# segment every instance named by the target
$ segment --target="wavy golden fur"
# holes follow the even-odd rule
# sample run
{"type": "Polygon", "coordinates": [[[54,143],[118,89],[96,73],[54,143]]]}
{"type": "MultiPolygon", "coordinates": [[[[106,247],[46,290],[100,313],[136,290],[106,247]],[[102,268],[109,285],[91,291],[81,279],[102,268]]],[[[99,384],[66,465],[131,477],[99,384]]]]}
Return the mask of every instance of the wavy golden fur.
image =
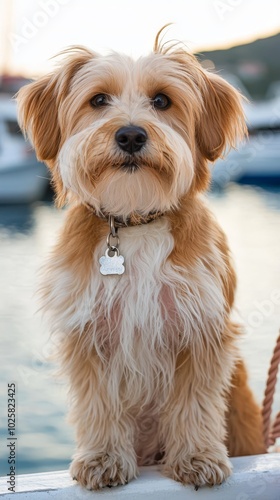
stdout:
{"type": "Polygon", "coordinates": [[[57,355],[70,384],[70,417],[76,428],[77,450],[71,466],[71,473],[81,484],[90,489],[125,483],[137,475],[137,466],[161,461],[163,473],[185,484],[220,484],[232,471],[228,455],[264,453],[260,412],[248,387],[246,371],[237,349],[239,327],[231,322],[230,315],[234,302],[236,280],[226,238],[201,197],[209,184],[209,160],[213,162],[247,133],[239,93],[220,77],[203,69],[195,57],[180,47],[161,45],[158,34],[153,53],[136,61],[115,53],[103,56],[82,47],[71,48],[54,72],[21,89],[18,96],[19,115],[22,128],[32,141],[39,159],[46,162],[52,174],[58,205],[70,204],[64,228],[47,264],[42,285],[42,302],[59,346],[57,355]],[[126,259],[126,272],[121,276],[101,276],[97,262],[106,249],[107,223],[100,216],[104,211],[125,220],[134,212],[145,216],[154,211],[164,212],[163,216],[149,224],[119,229],[121,251],[126,259]],[[126,152],[116,139],[116,132],[126,126],[141,127],[145,132],[145,145],[133,153],[126,152]],[[164,99],[170,104],[161,110],[155,106],[156,99],[164,99]],[[102,105],[96,105],[92,98],[101,95],[102,105]]]}

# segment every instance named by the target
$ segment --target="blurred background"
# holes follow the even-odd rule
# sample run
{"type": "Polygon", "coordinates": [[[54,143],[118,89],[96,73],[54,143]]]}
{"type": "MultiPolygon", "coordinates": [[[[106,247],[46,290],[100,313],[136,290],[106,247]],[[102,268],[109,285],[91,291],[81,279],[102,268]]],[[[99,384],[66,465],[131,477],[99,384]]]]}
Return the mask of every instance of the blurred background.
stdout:
{"type": "MultiPolygon", "coordinates": [[[[195,0],[155,0],[147,4],[125,0],[112,1],[64,0],[0,0],[0,289],[0,429],[1,433],[0,474],[6,474],[7,461],[5,440],[7,436],[7,382],[17,382],[17,424],[18,450],[17,473],[23,473],[63,469],[67,467],[74,448],[73,432],[66,422],[67,403],[65,386],[53,378],[51,365],[46,361],[49,352],[47,328],[41,318],[35,296],[38,269],[51,248],[64,218],[64,211],[55,210],[46,166],[37,161],[30,145],[25,142],[18,128],[16,109],[12,96],[23,84],[53,68],[53,56],[68,45],[81,44],[106,54],[111,49],[137,57],[150,52],[157,31],[168,22],[175,23],[167,30],[166,39],[180,40],[197,55],[205,67],[220,73],[248,98],[244,103],[249,131],[249,140],[212,168],[212,186],[208,196],[209,204],[228,236],[238,274],[238,288],[235,317],[244,324],[244,335],[240,342],[240,348],[249,366],[250,380],[258,401],[262,401],[269,362],[280,326],[280,101],[280,6],[278,0],[195,0]]],[[[279,386],[273,413],[280,410],[280,391],[279,386]]]]}

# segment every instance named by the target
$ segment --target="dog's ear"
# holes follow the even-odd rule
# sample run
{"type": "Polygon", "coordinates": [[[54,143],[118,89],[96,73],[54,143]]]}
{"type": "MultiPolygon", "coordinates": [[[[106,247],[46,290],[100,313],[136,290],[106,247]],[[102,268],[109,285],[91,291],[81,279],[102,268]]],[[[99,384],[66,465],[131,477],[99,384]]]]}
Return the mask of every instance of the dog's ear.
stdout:
{"type": "Polygon", "coordinates": [[[94,53],[82,47],[71,48],[64,52],[68,56],[57,70],[50,74],[40,79],[21,88],[17,95],[18,109],[18,117],[19,123],[23,131],[33,144],[38,160],[47,162],[55,159],[58,153],[60,145],[61,135],[58,118],[58,109],[62,100],[67,94],[72,77],[84,64],[94,57],[94,53]]]}
{"type": "Polygon", "coordinates": [[[218,75],[209,72],[203,69],[195,56],[189,53],[176,42],[164,43],[160,36],[165,27],[163,27],[157,35],[154,46],[154,52],[159,54],[166,55],[178,64],[178,74],[188,86],[191,86],[194,92],[198,92],[201,97],[201,102],[202,110],[196,126],[196,141],[202,156],[207,160],[214,161],[231,147],[234,147],[239,140],[243,139],[247,132],[242,102],[242,98],[239,92],[218,75]]]}
{"type": "Polygon", "coordinates": [[[35,82],[27,85],[21,88],[17,95],[18,107],[18,119],[20,126],[24,133],[31,141],[36,152],[37,158],[41,161],[45,161],[53,159],[57,154],[60,142],[60,131],[58,123],[56,98],[57,100],[56,79],[54,75],[48,75],[35,82]]]}
{"type": "Polygon", "coordinates": [[[26,137],[29,138],[35,149],[38,160],[46,162],[50,169],[52,174],[52,182],[56,195],[56,204],[60,207],[64,205],[66,200],[67,192],[64,188],[59,170],[57,165],[56,158],[60,148],[61,137],[61,133],[58,116],[58,109],[63,99],[67,96],[72,77],[81,67],[95,56],[95,54],[83,47],[72,47],[62,53],[68,55],[63,61],[59,68],[51,74],[43,77],[37,81],[27,85],[21,88],[17,95],[18,109],[18,121],[26,137]]]}
{"type": "Polygon", "coordinates": [[[210,161],[214,161],[221,156],[228,149],[235,146],[238,141],[243,139],[247,132],[241,96],[239,92],[223,79],[217,75],[203,70],[202,79],[200,83],[203,105],[202,113],[196,131],[197,143],[202,155],[210,161]]]}

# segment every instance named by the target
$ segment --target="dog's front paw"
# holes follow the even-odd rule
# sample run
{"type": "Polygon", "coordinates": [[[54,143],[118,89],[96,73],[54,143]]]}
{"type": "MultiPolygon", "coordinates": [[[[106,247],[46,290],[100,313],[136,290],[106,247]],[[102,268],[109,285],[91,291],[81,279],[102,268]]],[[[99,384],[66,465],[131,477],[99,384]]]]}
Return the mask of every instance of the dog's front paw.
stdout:
{"type": "Polygon", "coordinates": [[[137,476],[137,469],[135,457],[129,456],[125,457],[120,455],[115,455],[112,453],[105,453],[103,454],[88,454],[85,456],[80,455],[75,457],[70,467],[70,473],[74,479],[78,481],[81,485],[90,490],[97,490],[107,486],[116,486],[120,484],[125,484],[133,478],[137,476]]]}
{"type": "Polygon", "coordinates": [[[232,467],[227,455],[208,450],[203,452],[199,452],[193,455],[184,456],[177,460],[172,464],[166,464],[163,469],[163,473],[169,477],[184,484],[184,485],[191,484],[196,486],[221,484],[231,473],[232,467]]]}

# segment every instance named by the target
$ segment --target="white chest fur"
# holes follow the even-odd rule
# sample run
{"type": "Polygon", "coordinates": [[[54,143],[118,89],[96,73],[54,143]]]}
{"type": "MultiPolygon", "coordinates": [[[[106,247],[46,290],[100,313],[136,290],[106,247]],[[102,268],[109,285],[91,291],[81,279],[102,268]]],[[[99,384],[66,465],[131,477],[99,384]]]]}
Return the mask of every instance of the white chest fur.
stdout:
{"type": "Polygon", "coordinates": [[[57,268],[48,276],[52,283],[52,299],[48,301],[51,307],[54,327],[66,332],[73,331],[87,332],[88,337],[86,343],[89,349],[94,348],[106,364],[110,358],[111,384],[111,393],[116,393],[116,387],[121,384],[123,377],[127,378],[128,394],[132,401],[146,393],[145,402],[150,402],[156,383],[164,387],[169,386],[174,373],[176,357],[179,350],[193,342],[200,342],[210,331],[218,336],[222,334],[224,319],[224,301],[220,276],[224,266],[217,249],[213,248],[212,254],[198,259],[193,268],[178,268],[168,258],[174,247],[174,240],[170,231],[168,220],[164,217],[147,225],[119,229],[120,251],[125,259],[125,273],[120,276],[103,276],[99,269],[99,260],[106,249],[105,239],[96,248],[92,258],[92,266],[86,286],[82,286],[80,280],[74,277],[71,269],[65,270],[57,268]]]}
{"type": "Polygon", "coordinates": [[[98,246],[93,257],[92,279],[81,302],[88,305],[87,320],[96,320],[101,315],[106,317],[112,328],[118,335],[125,345],[134,340],[133,332],[143,332],[153,348],[167,339],[163,332],[171,331],[173,335],[180,334],[181,341],[186,342],[192,334],[200,329],[206,323],[219,323],[223,317],[224,303],[221,286],[219,265],[221,260],[217,250],[213,248],[213,254],[205,256],[204,260],[200,258],[192,268],[181,268],[174,266],[168,258],[174,247],[174,241],[170,231],[168,220],[164,218],[146,225],[119,229],[120,251],[125,258],[125,273],[120,276],[102,276],[99,271],[99,259],[104,253],[105,247],[105,241],[98,246]],[[209,271],[209,262],[215,262],[216,274],[209,271]]]}

